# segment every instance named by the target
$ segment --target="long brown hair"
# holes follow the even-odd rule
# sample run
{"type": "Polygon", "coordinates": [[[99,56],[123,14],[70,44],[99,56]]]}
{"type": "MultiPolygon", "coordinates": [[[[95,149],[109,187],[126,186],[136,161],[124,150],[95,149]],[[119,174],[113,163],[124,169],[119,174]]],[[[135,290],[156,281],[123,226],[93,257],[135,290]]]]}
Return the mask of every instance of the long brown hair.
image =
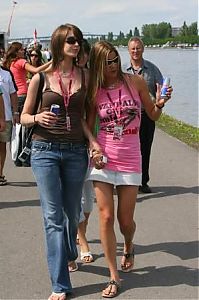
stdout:
{"type": "Polygon", "coordinates": [[[5,54],[5,58],[3,64],[4,67],[9,68],[10,68],[12,62],[17,60],[18,59],[17,52],[21,49],[23,45],[19,42],[13,42],[9,47],[6,53],[5,54]]]}
{"type": "Polygon", "coordinates": [[[118,52],[116,48],[110,43],[106,41],[100,41],[95,43],[91,49],[90,55],[89,66],[90,66],[89,71],[89,80],[87,96],[87,101],[91,102],[95,102],[95,99],[98,89],[104,86],[105,83],[104,72],[106,61],[110,52],[115,52],[115,53],[118,57],[119,76],[122,81],[123,77],[123,73],[121,67],[121,60],[118,52]]]}
{"type": "MultiPolygon", "coordinates": [[[[63,24],[65,25],[60,25],[53,33],[51,39],[51,43],[52,63],[52,69],[55,70],[59,65],[62,60],[63,62],[64,56],[64,46],[66,38],[69,32],[72,32],[80,43],[80,49],[79,54],[81,51],[81,43],[83,39],[83,35],[80,29],[76,26],[72,24],[63,24]]],[[[74,64],[76,63],[76,59],[74,59],[74,64]]]]}

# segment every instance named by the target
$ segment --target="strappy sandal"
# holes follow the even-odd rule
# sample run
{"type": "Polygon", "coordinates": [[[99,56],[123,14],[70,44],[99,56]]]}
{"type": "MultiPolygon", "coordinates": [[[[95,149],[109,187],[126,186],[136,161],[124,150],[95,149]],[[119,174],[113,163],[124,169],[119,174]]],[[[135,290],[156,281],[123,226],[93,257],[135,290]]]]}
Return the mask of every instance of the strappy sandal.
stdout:
{"type": "Polygon", "coordinates": [[[118,281],[112,280],[107,284],[106,288],[102,291],[102,297],[107,298],[113,298],[117,296],[118,296],[119,292],[119,291],[121,287],[120,283],[116,282],[118,281]],[[108,288],[108,293],[106,293],[106,292],[108,288]],[[113,287],[115,287],[114,291],[113,288],[113,287]]]}
{"type": "Polygon", "coordinates": [[[133,270],[134,262],[135,253],[134,252],[134,246],[131,253],[124,253],[123,256],[125,258],[125,262],[123,263],[121,263],[121,271],[127,273],[132,271],[133,270]]]}
{"type": "Polygon", "coordinates": [[[5,177],[6,176],[0,176],[0,186],[2,186],[7,185],[7,181],[5,177]]]}
{"type": "Polygon", "coordinates": [[[69,272],[74,272],[78,270],[78,265],[76,261],[72,261],[68,263],[68,266],[69,272]]]}
{"type": "Polygon", "coordinates": [[[53,292],[48,299],[49,300],[66,300],[66,294],[64,293],[59,293],[53,292]]]}
{"type": "Polygon", "coordinates": [[[80,258],[82,262],[86,263],[90,263],[94,261],[94,260],[93,256],[90,251],[86,252],[80,252],[80,258]]]}

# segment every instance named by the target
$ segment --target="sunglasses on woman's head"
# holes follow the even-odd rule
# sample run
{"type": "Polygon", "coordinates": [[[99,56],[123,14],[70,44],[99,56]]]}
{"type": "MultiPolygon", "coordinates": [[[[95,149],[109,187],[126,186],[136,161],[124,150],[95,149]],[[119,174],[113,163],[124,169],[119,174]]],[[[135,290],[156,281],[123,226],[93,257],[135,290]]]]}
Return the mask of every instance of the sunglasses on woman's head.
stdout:
{"type": "Polygon", "coordinates": [[[116,63],[114,64],[118,63],[119,59],[119,58],[117,55],[115,58],[111,59],[107,59],[106,62],[107,65],[111,65],[112,63],[116,63]]]}
{"type": "Polygon", "coordinates": [[[73,45],[77,42],[80,46],[81,42],[81,41],[75,37],[74,36],[70,36],[66,38],[66,43],[68,43],[69,45],[73,45]]]}

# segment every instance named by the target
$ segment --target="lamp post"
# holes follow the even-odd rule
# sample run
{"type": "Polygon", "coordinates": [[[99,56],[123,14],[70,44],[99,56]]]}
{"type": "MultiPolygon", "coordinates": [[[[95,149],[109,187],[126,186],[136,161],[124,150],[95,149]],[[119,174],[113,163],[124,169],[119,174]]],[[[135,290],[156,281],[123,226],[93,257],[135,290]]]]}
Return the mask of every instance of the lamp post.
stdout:
{"type": "Polygon", "coordinates": [[[8,27],[7,34],[9,38],[10,36],[10,32],[12,19],[15,7],[17,3],[16,1],[13,1],[12,11],[10,17],[8,27]]]}

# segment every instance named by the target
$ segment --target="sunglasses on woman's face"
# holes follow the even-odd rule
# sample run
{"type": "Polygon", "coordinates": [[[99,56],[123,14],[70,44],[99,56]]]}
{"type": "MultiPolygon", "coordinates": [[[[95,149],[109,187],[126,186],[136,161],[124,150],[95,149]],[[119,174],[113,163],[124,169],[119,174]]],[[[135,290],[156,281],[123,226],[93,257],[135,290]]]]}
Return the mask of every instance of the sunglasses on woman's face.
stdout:
{"type": "Polygon", "coordinates": [[[113,62],[114,63],[117,64],[119,60],[119,58],[117,55],[115,58],[111,59],[107,59],[106,64],[110,66],[113,62]]]}
{"type": "Polygon", "coordinates": [[[38,55],[36,54],[32,54],[29,56],[34,57],[38,57],[38,55]]]}
{"type": "Polygon", "coordinates": [[[75,37],[74,36],[70,36],[66,38],[66,43],[70,44],[68,45],[73,45],[77,42],[79,46],[81,43],[81,41],[75,37]]]}

